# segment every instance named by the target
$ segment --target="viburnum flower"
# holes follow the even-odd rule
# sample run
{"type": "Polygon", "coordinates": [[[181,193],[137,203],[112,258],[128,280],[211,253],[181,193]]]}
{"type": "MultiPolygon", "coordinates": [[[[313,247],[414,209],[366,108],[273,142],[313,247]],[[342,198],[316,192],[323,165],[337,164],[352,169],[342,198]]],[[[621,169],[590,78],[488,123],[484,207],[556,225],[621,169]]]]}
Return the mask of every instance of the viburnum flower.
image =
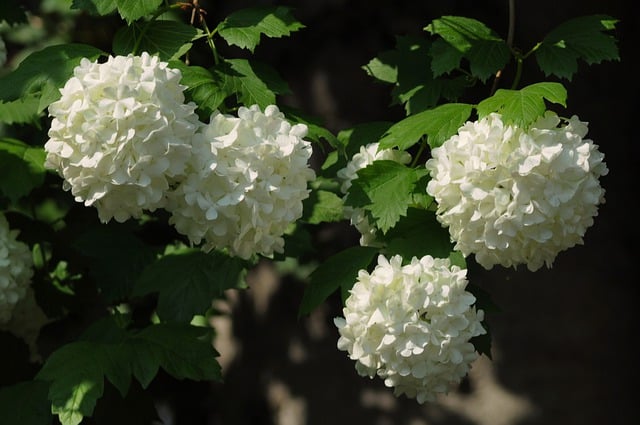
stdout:
{"type": "Polygon", "coordinates": [[[17,303],[25,297],[30,286],[33,273],[33,264],[31,251],[27,244],[17,239],[19,231],[14,229],[10,229],[9,224],[4,214],[0,213],[0,324],[8,322],[11,318],[14,309],[17,303]]]}
{"type": "Polygon", "coordinates": [[[435,400],[438,394],[446,394],[466,376],[478,354],[470,339],[486,332],[481,323],[484,318],[484,312],[475,308],[475,297],[465,290],[468,282],[466,276],[467,270],[451,264],[449,259],[435,258],[428,255],[421,258],[413,257],[410,263],[403,266],[402,256],[396,255],[388,259],[380,254],[376,267],[371,273],[361,269],[343,309],[344,316],[333,319],[340,335],[337,345],[340,350],[347,351],[351,359],[356,361],[355,367],[360,376],[381,377],[387,387],[393,387],[396,397],[403,394],[422,403],[435,400]]]}
{"type": "Polygon", "coordinates": [[[290,124],[276,105],[268,105],[263,113],[257,104],[249,107],[240,107],[236,116],[214,112],[209,123],[194,140],[192,161],[189,166],[189,175],[169,196],[168,210],[172,213],[170,221],[180,233],[186,235],[193,244],[202,244],[203,250],[228,249],[231,254],[246,259],[255,254],[270,256],[275,252],[283,252],[284,246],[283,234],[288,226],[303,215],[302,201],[310,195],[306,184],[316,176],[308,164],[312,151],[311,143],[305,139],[308,129],[305,124],[290,124]]]}
{"type": "MultiPolygon", "coordinates": [[[[354,179],[358,177],[357,172],[371,164],[377,160],[389,160],[404,164],[408,164],[411,160],[411,156],[408,152],[395,149],[379,149],[379,143],[375,142],[360,147],[359,152],[354,155],[344,168],[341,169],[336,173],[341,183],[341,191],[346,197],[354,179]]],[[[343,216],[351,221],[349,222],[361,233],[360,246],[375,246],[376,234],[378,230],[375,225],[370,223],[364,210],[345,205],[343,208],[343,216]]]]}
{"type": "Polygon", "coordinates": [[[496,263],[506,267],[524,264],[533,272],[544,265],[550,268],[558,253],[583,242],[585,231],[593,224],[599,205],[605,201],[599,178],[608,173],[604,157],[592,140],[585,139],[589,126],[575,116],[563,121],[554,112],[548,111],[528,129],[505,124],[499,114],[491,114],[478,121],[465,123],[456,134],[439,147],[432,150],[432,158],[425,163],[432,176],[426,191],[437,200],[437,217],[442,225],[447,226],[456,249],[466,256],[473,253],[477,262],[485,268],[490,270],[496,263]]]}
{"type": "Polygon", "coordinates": [[[166,192],[172,184],[184,177],[185,166],[191,154],[191,140],[200,125],[194,103],[184,104],[184,86],[180,84],[181,72],[145,52],[138,56],[109,56],[106,62],[100,63],[83,58],[61,90],[61,98],[49,106],[49,114],[53,118],[45,147],[47,153],[45,167],[56,170],[64,179],[63,189],[71,191],[76,201],[96,207],[101,221],[107,222],[112,218],[119,222],[138,217],[146,210],[152,211],[163,206],[166,192]]]}

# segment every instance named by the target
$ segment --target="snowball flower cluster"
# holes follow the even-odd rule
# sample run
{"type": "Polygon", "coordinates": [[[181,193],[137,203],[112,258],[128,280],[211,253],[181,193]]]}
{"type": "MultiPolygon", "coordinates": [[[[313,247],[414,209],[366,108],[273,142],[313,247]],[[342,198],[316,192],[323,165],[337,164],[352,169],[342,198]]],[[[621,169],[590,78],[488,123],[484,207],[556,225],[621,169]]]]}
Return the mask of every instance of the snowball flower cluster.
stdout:
{"type": "Polygon", "coordinates": [[[558,253],[582,242],[585,231],[592,225],[600,204],[604,202],[604,189],[600,186],[599,178],[609,173],[603,155],[591,140],[584,139],[589,128],[575,116],[564,122],[553,112],[548,112],[527,130],[503,122],[499,114],[491,114],[478,121],[465,123],[456,134],[439,147],[432,150],[432,158],[425,163],[432,177],[426,191],[437,200],[437,216],[440,223],[448,228],[456,249],[466,256],[473,253],[478,263],[489,270],[496,264],[507,267],[525,264],[532,272],[545,265],[550,268],[558,253]]]}
{"type": "Polygon", "coordinates": [[[193,153],[186,179],[170,194],[167,208],[171,213],[170,222],[194,244],[202,243],[205,250],[216,248],[228,248],[230,253],[245,259],[256,253],[269,256],[276,252],[283,252],[284,242],[282,236],[289,225],[302,216],[303,209],[302,201],[309,196],[307,182],[316,176],[308,164],[312,151],[310,142],[304,139],[309,128],[303,124],[291,125],[275,105],[267,106],[263,113],[257,105],[249,107],[240,107],[236,116],[215,112],[210,118],[209,124],[200,131],[193,142],[193,153]]]}
{"type": "Polygon", "coordinates": [[[0,324],[8,322],[11,318],[14,309],[17,303],[25,297],[31,284],[31,279],[33,275],[33,268],[32,255],[28,246],[17,239],[18,234],[18,230],[13,230],[9,228],[9,224],[4,215],[0,212],[0,324]]]}
{"type": "Polygon", "coordinates": [[[181,74],[179,70],[169,68],[167,63],[145,52],[138,56],[109,56],[106,62],[100,63],[83,58],[61,90],[61,98],[49,106],[49,114],[53,118],[45,147],[47,153],[45,166],[58,172],[64,179],[64,189],[71,191],[77,201],[97,208],[100,220],[107,223],[112,218],[121,223],[132,217],[139,218],[145,209],[151,211],[163,206],[166,192],[172,184],[184,174],[186,164],[191,154],[191,140],[200,125],[194,103],[184,104],[184,86],[180,84],[181,74]]]}
{"type": "Polygon", "coordinates": [[[347,351],[351,359],[356,361],[356,369],[361,376],[378,376],[384,380],[386,386],[393,387],[396,397],[403,394],[422,403],[435,400],[438,394],[445,394],[467,374],[471,363],[479,356],[469,339],[487,332],[480,323],[484,318],[484,311],[475,309],[475,297],[465,290],[467,283],[466,270],[450,264],[449,259],[434,258],[428,255],[419,259],[415,256],[409,264],[402,266],[402,256],[397,255],[388,259],[380,254],[377,265],[371,273],[361,269],[343,309],[344,317],[339,317],[334,320],[340,334],[337,345],[340,350],[347,351]]]}
{"type": "MultiPolygon", "coordinates": [[[[379,149],[379,143],[375,142],[360,147],[359,152],[354,155],[344,168],[341,169],[336,173],[341,183],[341,190],[344,195],[348,193],[353,181],[358,177],[357,172],[378,160],[388,160],[397,162],[403,164],[407,164],[411,161],[411,157],[408,152],[395,149],[379,149]]],[[[365,246],[374,246],[376,237],[377,229],[374,225],[370,223],[364,210],[344,205],[343,210],[344,217],[350,220],[350,223],[361,233],[360,245],[365,246]]]]}

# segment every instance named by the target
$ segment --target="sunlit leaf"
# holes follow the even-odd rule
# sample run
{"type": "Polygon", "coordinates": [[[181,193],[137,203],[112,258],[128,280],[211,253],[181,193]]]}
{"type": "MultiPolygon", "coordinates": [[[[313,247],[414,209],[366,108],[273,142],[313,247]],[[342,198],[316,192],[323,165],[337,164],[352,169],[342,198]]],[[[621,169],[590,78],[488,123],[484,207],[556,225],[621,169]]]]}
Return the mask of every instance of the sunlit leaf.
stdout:
{"type": "Polygon", "coordinates": [[[492,96],[480,102],[477,107],[478,115],[481,118],[493,112],[500,113],[504,121],[508,123],[513,123],[520,126],[525,127],[532,123],[539,117],[543,115],[546,110],[545,99],[549,102],[566,106],[566,102],[567,92],[563,85],[559,83],[543,82],[530,85],[520,90],[514,90],[500,89],[492,96]]]}
{"type": "Polygon", "coordinates": [[[252,52],[259,43],[262,35],[272,38],[278,38],[289,35],[294,32],[304,28],[304,25],[297,21],[293,16],[289,8],[282,6],[268,6],[264,7],[256,7],[244,9],[237,11],[228,16],[218,27],[218,32],[229,44],[250,50],[252,52]]]}

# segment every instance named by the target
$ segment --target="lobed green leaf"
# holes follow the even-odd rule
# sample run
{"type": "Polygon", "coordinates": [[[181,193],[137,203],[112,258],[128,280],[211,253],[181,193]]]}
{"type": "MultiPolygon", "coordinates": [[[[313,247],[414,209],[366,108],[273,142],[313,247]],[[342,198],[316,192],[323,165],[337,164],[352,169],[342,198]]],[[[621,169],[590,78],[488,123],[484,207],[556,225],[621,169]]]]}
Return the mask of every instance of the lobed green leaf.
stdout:
{"type": "Polygon", "coordinates": [[[115,0],[119,14],[129,24],[138,19],[151,14],[156,11],[161,4],[163,0],[137,0],[133,1],[129,0],[115,0]]]}
{"type": "Polygon", "coordinates": [[[574,18],[561,24],[547,35],[535,52],[536,59],[540,68],[547,76],[553,75],[570,80],[577,69],[577,60],[582,60],[589,64],[599,63],[603,61],[620,60],[615,37],[604,32],[614,30],[618,20],[606,15],[590,15],[574,18]]]}
{"type": "Polygon", "coordinates": [[[95,281],[101,293],[109,304],[124,300],[131,296],[135,283],[144,269],[155,260],[156,256],[155,250],[135,236],[127,226],[110,224],[91,228],[77,237],[73,242],[73,247],[83,256],[88,258],[89,274],[95,281]],[[115,263],[119,267],[113,267],[115,263]]]}
{"type": "Polygon", "coordinates": [[[135,284],[133,292],[134,297],[154,293],[159,293],[157,313],[162,321],[189,323],[195,315],[203,315],[211,306],[211,302],[222,294],[227,289],[242,287],[241,274],[246,264],[241,260],[218,252],[206,253],[198,249],[189,249],[185,248],[162,257],[144,269],[135,284]]]}
{"type": "Polygon", "coordinates": [[[532,123],[546,111],[545,99],[549,102],[566,106],[566,100],[567,94],[566,90],[562,84],[553,82],[542,82],[527,86],[520,90],[514,90],[500,89],[492,96],[480,102],[477,106],[479,119],[493,112],[501,113],[503,120],[507,123],[512,123],[522,127],[526,127],[532,123]]]}
{"type": "Polygon", "coordinates": [[[185,54],[192,46],[192,42],[205,35],[202,31],[184,23],[170,20],[155,20],[155,21],[140,23],[133,23],[129,26],[120,28],[115,34],[112,47],[114,54],[121,55],[127,55],[133,52],[137,42],[138,44],[136,53],[146,52],[153,55],[158,55],[161,60],[166,61],[177,59],[185,54]]]}
{"type": "Polygon", "coordinates": [[[46,172],[44,165],[46,155],[43,148],[30,146],[18,140],[7,138],[0,138],[0,192],[14,202],[22,197],[27,195],[35,188],[43,184],[46,172]]]}
{"type": "Polygon", "coordinates": [[[49,356],[46,362],[36,377],[36,379],[50,382],[48,397],[51,402],[51,412],[58,415],[60,422],[64,425],[78,425],[83,418],[92,414],[98,399],[102,396],[104,389],[104,345],[87,342],[75,342],[63,346],[49,356]]]}
{"type": "Polygon", "coordinates": [[[301,219],[311,224],[319,224],[325,222],[337,222],[344,219],[343,212],[343,202],[341,198],[332,192],[324,190],[313,190],[309,197],[303,201],[303,205],[304,215],[301,219]]]}
{"type": "Polygon", "coordinates": [[[300,305],[299,316],[301,316],[309,314],[325,301],[328,297],[341,288],[343,297],[356,281],[359,270],[367,268],[377,252],[376,248],[358,246],[354,246],[346,249],[330,257],[316,268],[310,275],[310,282],[306,288],[300,305]]]}
{"type": "Polygon", "coordinates": [[[189,66],[180,61],[171,61],[170,66],[180,70],[182,74],[181,84],[186,86],[185,94],[187,98],[195,102],[204,116],[208,117],[221,106],[226,98],[232,94],[224,85],[224,78],[218,73],[213,73],[205,68],[197,66],[189,66]]]}
{"type": "Polygon", "coordinates": [[[472,105],[460,103],[451,103],[441,105],[433,109],[421,112],[403,119],[392,126],[389,129],[380,140],[380,148],[383,149],[397,147],[402,150],[405,150],[417,143],[424,135],[428,135],[427,141],[432,148],[439,146],[452,135],[455,134],[462,124],[467,120],[471,113],[472,109],[472,105]]]}
{"type": "MultiPolygon", "coordinates": [[[[471,73],[483,81],[505,66],[510,58],[510,50],[505,41],[501,38],[491,29],[481,22],[471,18],[456,16],[443,16],[432,21],[425,29],[432,34],[439,36],[469,61],[471,73]]],[[[434,71],[437,75],[450,71],[458,58],[454,53],[448,51],[446,57],[437,62],[434,71]]],[[[441,44],[436,52],[443,50],[441,44]]]]}
{"type": "Polygon", "coordinates": [[[0,78],[0,101],[9,102],[19,99],[24,99],[23,114],[38,114],[52,102],[58,99],[60,95],[58,88],[62,87],[73,74],[73,70],[83,57],[93,61],[104,53],[102,51],[92,46],[81,44],[62,44],[47,47],[31,54],[22,61],[14,71],[0,78]],[[39,101],[36,110],[29,109],[35,107],[33,101],[36,97],[39,101]]]}
{"type": "Polygon", "coordinates": [[[204,380],[221,380],[221,369],[215,358],[219,355],[212,346],[211,329],[182,324],[156,324],[138,331],[119,330],[111,316],[95,323],[83,336],[81,340],[67,344],[52,353],[36,376],[37,380],[49,383],[48,397],[51,402],[51,412],[58,415],[60,422],[64,425],[77,425],[86,417],[92,415],[97,401],[103,395],[105,377],[124,395],[128,391],[132,374],[146,388],[161,368],[177,379],[204,380]]]}
{"type": "Polygon", "coordinates": [[[363,68],[367,74],[385,83],[393,84],[392,97],[392,104],[404,104],[407,114],[413,114],[434,107],[443,98],[450,101],[455,101],[462,95],[463,91],[469,84],[469,80],[464,76],[459,76],[452,78],[437,78],[432,71],[432,61],[437,59],[431,57],[432,44],[424,38],[407,36],[408,37],[398,37],[396,41],[396,48],[382,53],[367,64],[363,68]]]}
{"type": "Polygon", "coordinates": [[[281,94],[285,94],[289,92],[288,86],[277,73],[277,72],[267,65],[260,62],[243,59],[228,59],[217,65],[211,71],[221,83],[221,91],[228,93],[235,93],[239,103],[247,106],[257,104],[263,109],[267,106],[276,103],[276,95],[281,94]]]}
{"type": "Polygon", "coordinates": [[[379,160],[358,171],[358,178],[353,181],[346,200],[345,204],[357,208],[362,208],[370,211],[375,223],[376,227],[385,233],[397,223],[401,216],[406,215],[407,208],[413,201],[413,191],[416,184],[421,177],[427,173],[425,169],[414,169],[390,160],[379,160]]]}
{"type": "Polygon", "coordinates": [[[389,255],[400,255],[407,260],[414,257],[420,258],[426,255],[430,255],[435,258],[446,258],[450,257],[453,251],[453,247],[448,230],[441,225],[437,220],[434,212],[416,208],[409,208],[405,217],[401,217],[397,224],[381,239],[386,242],[386,253],[389,255]]]}
{"type": "Polygon", "coordinates": [[[289,35],[294,32],[304,28],[304,25],[297,21],[293,16],[290,8],[282,6],[266,6],[243,9],[235,12],[230,15],[222,22],[216,28],[221,37],[225,39],[228,44],[253,51],[259,43],[262,35],[272,38],[278,38],[289,35]]]}

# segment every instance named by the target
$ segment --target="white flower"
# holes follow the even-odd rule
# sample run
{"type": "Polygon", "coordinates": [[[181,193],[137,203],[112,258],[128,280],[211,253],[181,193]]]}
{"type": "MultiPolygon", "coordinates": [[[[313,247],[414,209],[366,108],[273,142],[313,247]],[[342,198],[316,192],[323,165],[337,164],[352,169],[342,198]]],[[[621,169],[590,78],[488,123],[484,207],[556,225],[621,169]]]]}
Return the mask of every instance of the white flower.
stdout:
{"type": "Polygon", "coordinates": [[[28,245],[16,239],[20,231],[10,229],[9,224],[4,215],[0,212],[0,324],[8,322],[11,318],[14,309],[17,303],[25,297],[31,284],[31,279],[33,275],[33,265],[31,252],[28,245]]]}
{"type": "Polygon", "coordinates": [[[7,57],[7,53],[6,46],[4,41],[1,36],[0,39],[0,69],[6,63],[7,57]]]}
{"type": "MultiPolygon", "coordinates": [[[[360,147],[359,152],[354,155],[344,168],[341,169],[336,173],[341,183],[341,190],[344,195],[348,193],[353,180],[357,179],[357,172],[378,160],[389,160],[404,164],[408,164],[411,160],[410,154],[404,151],[393,149],[383,149],[379,150],[379,143],[375,142],[360,147]]],[[[343,206],[343,216],[351,221],[349,222],[361,233],[360,246],[375,246],[376,234],[378,229],[372,224],[369,221],[364,210],[347,206],[343,206]]]]}
{"type": "Polygon", "coordinates": [[[587,124],[574,116],[563,124],[554,112],[549,111],[527,131],[512,125],[504,125],[499,114],[492,114],[476,122],[468,122],[452,137],[440,147],[433,149],[432,156],[425,164],[432,177],[426,190],[438,203],[437,216],[442,225],[447,226],[456,249],[466,256],[473,253],[478,263],[489,270],[496,264],[507,267],[525,264],[532,272],[545,265],[550,268],[558,253],[583,242],[583,237],[598,212],[598,205],[604,202],[604,191],[598,179],[608,173],[603,156],[592,141],[584,138],[588,132],[587,124]]]}
{"type": "Polygon", "coordinates": [[[64,179],[64,190],[70,190],[77,201],[97,208],[100,220],[106,222],[113,218],[121,223],[131,217],[139,217],[145,209],[151,211],[163,206],[165,193],[174,182],[183,177],[186,163],[190,156],[191,139],[199,127],[194,103],[184,104],[184,86],[180,85],[181,72],[147,53],[140,56],[110,56],[105,63],[92,62],[84,58],[74,70],[74,75],[61,90],[61,98],[49,106],[49,113],[53,118],[45,147],[47,154],[45,166],[56,170],[64,179]]]}
{"type": "Polygon", "coordinates": [[[343,309],[344,318],[339,317],[334,320],[340,334],[337,345],[340,350],[347,351],[351,359],[356,361],[356,369],[361,376],[380,376],[388,387],[393,387],[395,396],[403,394],[422,403],[435,400],[438,394],[445,394],[461,381],[478,355],[470,339],[486,332],[480,323],[484,318],[484,311],[474,308],[475,297],[465,290],[467,283],[466,270],[450,264],[448,259],[434,258],[428,255],[419,259],[414,257],[409,264],[402,266],[402,257],[397,255],[388,259],[380,254],[377,265],[371,274],[361,269],[343,309]]]}
{"type": "Polygon", "coordinates": [[[283,234],[288,226],[303,215],[302,201],[309,196],[307,182],[316,176],[307,163],[312,153],[311,142],[304,140],[308,130],[304,124],[291,125],[275,105],[267,106],[263,113],[257,105],[239,108],[237,117],[216,112],[210,117],[210,123],[194,138],[193,155],[188,177],[170,194],[167,208],[172,214],[170,221],[180,233],[185,234],[194,245],[203,242],[203,249],[226,248],[234,255],[245,259],[256,253],[269,256],[276,252],[282,252],[284,247],[283,234]]]}

